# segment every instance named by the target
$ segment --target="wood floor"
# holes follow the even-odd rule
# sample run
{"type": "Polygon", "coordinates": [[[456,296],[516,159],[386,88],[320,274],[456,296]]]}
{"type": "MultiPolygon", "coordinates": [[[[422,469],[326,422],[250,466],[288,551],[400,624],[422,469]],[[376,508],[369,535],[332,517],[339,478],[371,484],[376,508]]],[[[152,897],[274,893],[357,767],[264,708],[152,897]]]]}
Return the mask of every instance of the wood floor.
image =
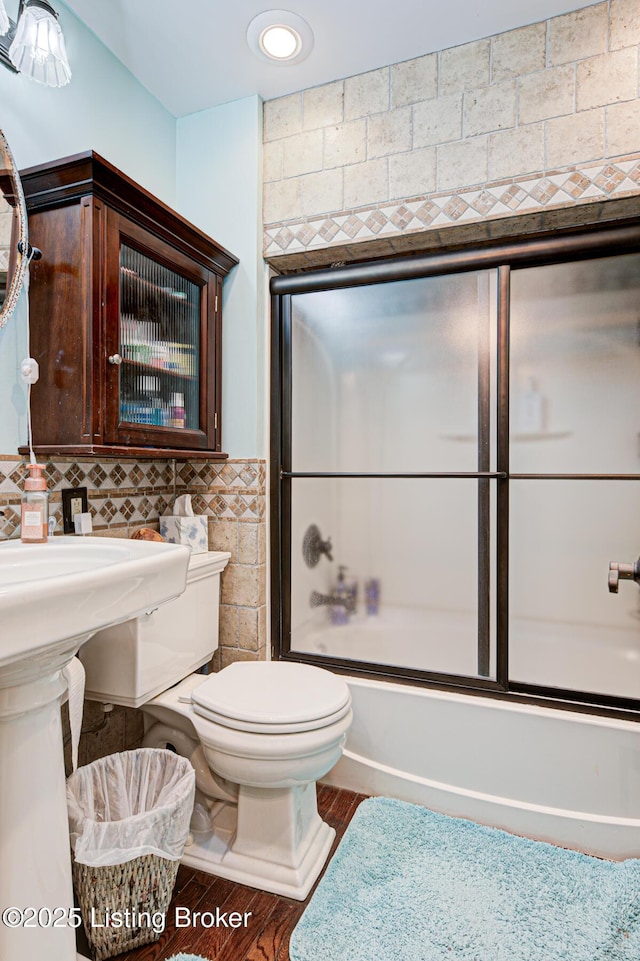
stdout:
{"type": "MultiPolygon", "coordinates": [[[[117,956],[117,961],[164,961],[181,952],[199,955],[211,961],[290,961],[288,948],[289,938],[308,901],[301,902],[252,889],[181,865],[171,907],[167,915],[168,927],[157,942],[117,956]],[[188,908],[192,911],[215,911],[216,907],[225,912],[252,912],[246,928],[242,927],[234,929],[221,927],[206,929],[199,927],[175,929],[173,922],[175,906],[188,908]]],[[[358,805],[365,798],[361,795],[321,785],[318,788],[318,807],[320,815],[336,830],[337,835],[331,857],[358,805]]]]}

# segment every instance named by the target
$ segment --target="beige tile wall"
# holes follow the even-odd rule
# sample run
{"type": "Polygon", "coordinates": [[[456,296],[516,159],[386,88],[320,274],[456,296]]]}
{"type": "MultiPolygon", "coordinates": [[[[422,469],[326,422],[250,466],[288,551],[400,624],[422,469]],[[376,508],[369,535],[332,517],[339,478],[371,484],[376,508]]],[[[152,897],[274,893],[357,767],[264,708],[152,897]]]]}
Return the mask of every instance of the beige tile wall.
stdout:
{"type": "MultiPolygon", "coordinates": [[[[394,252],[393,239],[414,233],[426,233],[456,224],[487,221],[640,194],[640,118],[639,81],[640,7],[636,0],[610,0],[543,22],[267,102],[264,111],[264,245],[267,258],[277,266],[293,254],[311,253],[327,247],[345,247],[348,256],[363,242],[387,242],[386,252],[394,252]]],[[[309,255],[307,265],[319,262],[309,255]]]]}

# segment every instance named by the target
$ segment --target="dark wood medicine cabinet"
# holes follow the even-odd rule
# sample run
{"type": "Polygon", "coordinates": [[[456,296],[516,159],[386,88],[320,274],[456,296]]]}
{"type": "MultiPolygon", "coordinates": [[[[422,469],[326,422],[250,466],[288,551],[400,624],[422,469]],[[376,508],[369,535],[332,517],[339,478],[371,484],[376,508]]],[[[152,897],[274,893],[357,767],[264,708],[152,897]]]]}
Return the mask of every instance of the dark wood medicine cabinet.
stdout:
{"type": "Polygon", "coordinates": [[[222,282],[238,261],[236,257],[92,151],[20,172],[28,211],[30,243],[42,251],[42,260],[32,262],[30,288],[30,353],[40,364],[40,378],[32,393],[33,445],[39,455],[159,456],[223,458],[221,431],[222,282]]]}

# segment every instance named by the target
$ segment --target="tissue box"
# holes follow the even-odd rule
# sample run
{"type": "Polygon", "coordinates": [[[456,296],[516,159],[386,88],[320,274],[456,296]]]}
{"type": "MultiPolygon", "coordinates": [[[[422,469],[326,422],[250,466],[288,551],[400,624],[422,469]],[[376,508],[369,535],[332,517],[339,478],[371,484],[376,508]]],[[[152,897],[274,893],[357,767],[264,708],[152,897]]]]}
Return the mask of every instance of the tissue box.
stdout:
{"type": "Polygon", "coordinates": [[[160,517],[160,534],[169,543],[181,544],[190,547],[193,553],[202,553],[208,551],[208,519],[206,515],[184,516],[165,515],[160,517]]]}

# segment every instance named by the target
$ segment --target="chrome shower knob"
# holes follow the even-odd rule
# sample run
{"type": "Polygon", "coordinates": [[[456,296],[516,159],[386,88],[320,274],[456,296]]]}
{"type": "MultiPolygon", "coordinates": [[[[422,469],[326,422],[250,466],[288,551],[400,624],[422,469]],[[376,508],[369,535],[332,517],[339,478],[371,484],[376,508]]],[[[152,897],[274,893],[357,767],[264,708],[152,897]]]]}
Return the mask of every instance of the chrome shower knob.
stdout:
{"type": "Polygon", "coordinates": [[[610,562],[609,565],[608,584],[609,592],[614,593],[618,593],[620,579],[634,580],[636,583],[640,583],[640,557],[638,560],[632,564],[628,563],[610,562]]]}

